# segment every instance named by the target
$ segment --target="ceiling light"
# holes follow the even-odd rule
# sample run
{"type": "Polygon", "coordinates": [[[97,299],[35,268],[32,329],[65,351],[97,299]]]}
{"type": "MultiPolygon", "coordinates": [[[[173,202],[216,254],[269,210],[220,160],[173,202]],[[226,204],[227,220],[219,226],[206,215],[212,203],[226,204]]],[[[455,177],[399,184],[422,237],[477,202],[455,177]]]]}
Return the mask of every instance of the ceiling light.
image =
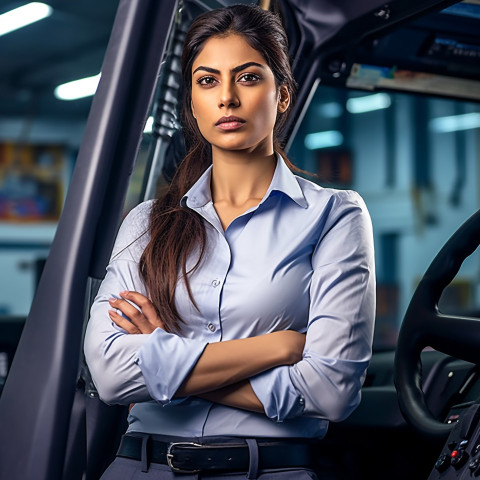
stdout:
{"type": "Polygon", "coordinates": [[[55,88],[54,93],[55,97],[61,100],[74,100],[90,96],[95,94],[98,84],[100,80],[101,74],[97,75],[80,79],[63,84],[60,85],[55,88]]]}
{"type": "Polygon", "coordinates": [[[44,3],[36,2],[32,2],[0,15],[0,36],[21,28],[50,16],[53,11],[52,7],[44,3]]]}
{"type": "Polygon", "coordinates": [[[464,114],[451,116],[439,117],[435,118],[430,121],[430,127],[433,132],[440,133],[445,133],[463,130],[473,129],[480,128],[480,113],[468,113],[464,114]]]}
{"type": "Polygon", "coordinates": [[[341,104],[337,102],[329,102],[318,105],[317,110],[320,115],[325,118],[336,118],[340,117],[343,113],[343,108],[341,104]]]}
{"type": "Polygon", "coordinates": [[[391,99],[389,95],[385,93],[379,93],[360,97],[354,97],[347,100],[346,107],[349,112],[353,114],[363,113],[387,108],[391,105],[391,99]]]}
{"type": "Polygon", "coordinates": [[[343,143],[343,137],[342,133],[338,131],[333,130],[331,131],[327,131],[312,133],[306,135],[304,140],[304,144],[307,149],[312,150],[327,148],[338,146],[343,143]]]}

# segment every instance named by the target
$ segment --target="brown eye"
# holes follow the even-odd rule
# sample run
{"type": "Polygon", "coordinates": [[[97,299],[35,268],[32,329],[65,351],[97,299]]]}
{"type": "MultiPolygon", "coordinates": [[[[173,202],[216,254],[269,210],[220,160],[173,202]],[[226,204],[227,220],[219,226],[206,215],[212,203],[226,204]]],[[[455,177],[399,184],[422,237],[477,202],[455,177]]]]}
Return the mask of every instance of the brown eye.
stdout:
{"type": "Polygon", "coordinates": [[[252,73],[245,73],[239,77],[239,81],[243,83],[247,83],[250,84],[258,82],[260,79],[261,78],[257,75],[252,73]]]}
{"type": "Polygon", "coordinates": [[[195,82],[198,84],[204,86],[209,86],[213,85],[216,81],[214,77],[209,76],[205,76],[200,78],[195,82]]]}

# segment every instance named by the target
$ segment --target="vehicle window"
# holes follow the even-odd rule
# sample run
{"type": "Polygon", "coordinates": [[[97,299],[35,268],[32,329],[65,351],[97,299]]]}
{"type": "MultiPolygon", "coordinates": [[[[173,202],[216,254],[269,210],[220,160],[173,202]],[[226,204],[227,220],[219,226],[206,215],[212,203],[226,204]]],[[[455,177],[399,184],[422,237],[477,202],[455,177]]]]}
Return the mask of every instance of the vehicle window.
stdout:
{"type": "MultiPolygon", "coordinates": [[[[25,317],[29,310],[39,275],[53,239],[83,134],[95,88],[82,94],[82,85],[73,86],[70,96],[60,94],[57,87],[68,82],[94,76],[100,72],[117,6],[119,0],[109,0],[96,6],[94,17],[87,4],[83,7],[76,5],[64,6],[60,9],[49,7],[45,18],[35,23],[0,36],[0,47],[4,61],[0,67],[2,82],[0,98],[0,271],[2,288],[0,292],[0,317],[25,317]]],[[[8,3],[0,9],[0,14],[5,13],[12,5],[8,3]]]]}
{"type": "MultiPolygon", "coordinates": [[[[0,43],[2,59],[0,67],[0,217],[0,393],[26,317],[33,299],[40,275],[54,237],[70,181],[96,85],[86,91],[77,83],[70,92],[56,88],[60,85],[86,78],[97,82],[119,0],[109,0],[95,4],[94,12],[91,3],[75,2],[55,2],[53,6],[33,2],[22,7],[20,17],[25,19],[27,15],[25,8],[33,7],[41,10],[42,20],[8,32],[3,22],[0,43]]],[[[1,2],[0,15],[11,11],[20,2],[1,2]]]]}
{"type": "MultiPolygon", "coordinates": [[[[316,90],[289,150],[289,155],[297,166],[315,175],[312,179],[321,185],[358,191],[364,199],[372,217],[376,250],[377,294],[377,312],[374,346],[377,350],[394,348],[401,321],[416,286],[436,254],[445,242],[462,223],[479,208],[480,106],[475,103],[401,93],[374,93],[342,89],[320,85],[316,90]]],[[[470,314],[479,311],[479,259],[474,255],[465,262],[455,280],[445,292],[440,303],[440,310],[454,314],[470,314]]]]}

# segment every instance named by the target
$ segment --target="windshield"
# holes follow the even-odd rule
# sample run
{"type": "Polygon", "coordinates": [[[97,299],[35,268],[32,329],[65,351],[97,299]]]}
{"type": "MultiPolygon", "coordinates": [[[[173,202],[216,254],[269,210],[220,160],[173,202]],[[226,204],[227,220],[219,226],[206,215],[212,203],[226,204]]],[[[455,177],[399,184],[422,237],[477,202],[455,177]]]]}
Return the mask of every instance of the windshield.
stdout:
{"type": "MultiPolygon", "coordinates": [[[[479,208],[480,106],[475,103],[401,93],[374,93],[336,88],[318,85],[289,150],[289,155],[297,166],[312,173],[311,179],[323,186],[356,190],[363,196],[372,217],[376,251],[377,293],[377,310],[374,346],[377,350],[394,348],[401,321],[416,286],[433,258],[452,233],[472,214],[479,208]]],[[[478,312],[480,304],[478,296],[480,264],[473,255],[465,262],[456,278],[444,294],[440,303],[440,310],[457,314],[478,312]]]]}

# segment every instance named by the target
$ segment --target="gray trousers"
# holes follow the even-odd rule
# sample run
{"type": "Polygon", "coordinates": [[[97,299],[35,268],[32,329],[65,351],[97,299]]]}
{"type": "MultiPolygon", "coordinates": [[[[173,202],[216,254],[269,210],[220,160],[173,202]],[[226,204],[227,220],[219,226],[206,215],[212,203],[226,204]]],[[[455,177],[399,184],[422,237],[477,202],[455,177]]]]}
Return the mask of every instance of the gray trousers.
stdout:
{"type": "Polygon", "coordinates": [[[226,479],[273,480],[318,480],[318,478],[312,470],[304,468],[286,468],[259,470],[258,465],[258,449],[256,445],[256,441],[248,439],[247,442],[249,447],[250,457],[250,464],[248,472],[240,472],[230,473],[226,472],[218,473],[209,473],[181,474],[175,473],[166,465],[154,463],[149,463],[148,458],[143,458],[139,460],[117,457],[104,473],[100,480],[174,480],[178,479],[187,480],[217,480],[226,479]]]}

